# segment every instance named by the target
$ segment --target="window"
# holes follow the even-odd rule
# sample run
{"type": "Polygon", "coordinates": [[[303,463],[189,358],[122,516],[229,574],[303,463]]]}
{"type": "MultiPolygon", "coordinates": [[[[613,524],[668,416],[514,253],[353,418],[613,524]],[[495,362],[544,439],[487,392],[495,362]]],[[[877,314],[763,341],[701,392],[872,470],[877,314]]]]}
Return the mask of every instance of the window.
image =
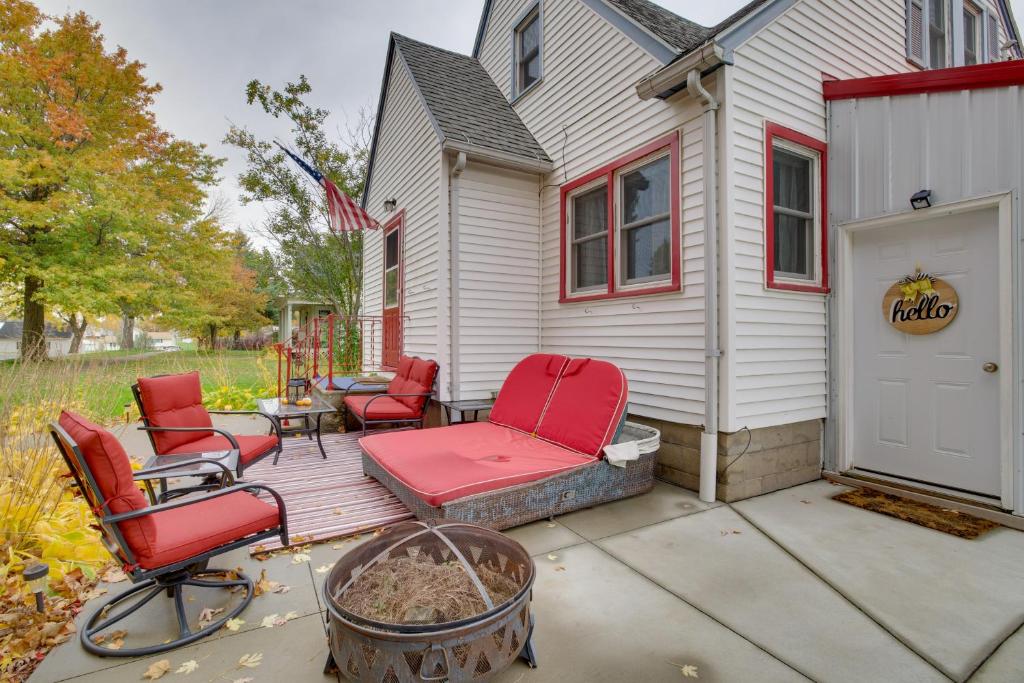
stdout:
{"type": "Polygon", "coordinates": [[[525,92],[538,82],[542,76],[541,65],[541,16],[539,4],[532,8],[517,26],[514,33],[514,69],[515,95],[517,96],[525,92]]]}
{"type": "Polygon", "coordinates": [[[947,52],[946,48],[947,34],[947,14],[946,9],[949,0],[928,0],[928,44],[929,56],[928,63],[930,68],[945,68],[947,64],[947,52]]]}
{"type": "Polygon", "coordinates": [[[563,186],[561,193],[562,221],[562,276],[560,301],[566,302],[677,291],[680,287],[679,170],[679,144],[677,135],[673,134],[654,142],[602,168],[563,186]]]}
{"type": "Polygon", "coordinates": [[[384,308],[394,308],[399,306],[400,233],[399,229],[393,229],[384,236],[385,243],[384,266],[384,308]]]}
{"type": "Polygon", "coordinates": [[[1002,57],[999,35],[999,21],[997,17],[994,13],[990,12],[987,15],[987,21],[988,25],[987,30],[987,43],[988,61],[993,62],[999,61],[1002,57]]]}
{"type": "Polygon", "coordinates": [[[765,205],[766,283],[769,288],[811,292],[827,292],[827,242],[825,188],[827,149],[825,143],[775,124],[766,125],[765,205]]]}
{"type": "Polygon", "coordinates": [[[982,26],[982,12],[977,6],[970,2],[964,2],[963,13],[964,51],[964,65],[974,65],[983,62],[982,52],[983,46],[982,26]]]}

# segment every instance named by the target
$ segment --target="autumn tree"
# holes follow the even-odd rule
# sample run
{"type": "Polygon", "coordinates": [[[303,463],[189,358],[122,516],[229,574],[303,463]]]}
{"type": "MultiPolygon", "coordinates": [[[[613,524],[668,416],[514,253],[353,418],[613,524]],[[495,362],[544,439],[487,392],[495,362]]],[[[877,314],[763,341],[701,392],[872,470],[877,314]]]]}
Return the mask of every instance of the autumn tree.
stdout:
{"type": "MultiPolygon", "coordinates": [[[[261,230],[277,247],[276,263],[293,293],[330,304],[336,312],[345,316],[358,315],[362,289],[362,235],[358,232],[335,232],[330,229],[326,200],[323,191],[269,140],[263,139],[244,127],[232,125],[224,141],[246,152],[247,168],[239,177],[243,202],[262,202],[269,212],[261,230]]],[[[312,89],[304,75],[295,83],[286,83],[281,91],[254,79],[246,87],[247,102],[273,117],[286,119],[291,125],[291,147],[351,197],[360,197],[365,179],[369,149],[371,120],[363,113],[344,141],[333,139],[327,132],[329,112],[306,102],[312,89]]]]}
{"type": "Polygon", "coordinates": [[[121,311],[129,319],[174,301],[180,289],[182,261],[195,255],[182,247],[194,243],[191,231],[219,163],[200,146],[175,139],[157,126],[150,106],[160,86],[146,82],[141,63],[129,59],[123,47],[107,53],[98,26],[82,12],[54,18],[52,23],[26,0],[5,0],[0,5],[0,175],[0,282],[20,289],[24,322],[22,353],[28,359],[45,357],[44,318],[48,305],[75,317],[121,311]]]}

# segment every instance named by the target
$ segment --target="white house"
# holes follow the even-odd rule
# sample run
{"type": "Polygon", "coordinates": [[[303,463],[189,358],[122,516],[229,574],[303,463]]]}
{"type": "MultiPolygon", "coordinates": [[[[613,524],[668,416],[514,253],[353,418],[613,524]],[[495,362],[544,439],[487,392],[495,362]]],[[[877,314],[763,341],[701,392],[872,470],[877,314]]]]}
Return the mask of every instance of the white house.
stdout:
{"type": "Polygon", "coordinates": [[[715,27],[701,27],[645,0],[486,0],[472,57],[391,35],[363,205],[387,224],[366,238],[363,313],[392,320],[383,358],[402,352],[436,358],[442,367],[439,391],[443,398],[488,397],[519,358],[536,350],[604,358],[621,366],[630,380],[630,416],[661,427],[660,477],[731,501],[818,478],[825,470],[906,483],[1024,511],[1021,466],[1019,239],[1024,137],[1023,63],[1016,25],[1004,0],[756,0],[715,27]],[[919,267],[957,289],[962,313],[934,335],[907,334],[886,323],[889,345],[871,346],[863,324],[880,317],[886,288],[919,267]],[[922,247],[968,240],[956,226],[983,218],[991,228],[977,237],[991,305],[977,305],[973,287],[954,277],[968,262],[922,247]],[[897,226],[908,231],[885,268],[870,253],[868,235],[891,234],[897,226]],[[933,208],[913,213],[910,195],[930,188],[933,208]],[[878,360],[897,346],[909,363],[900,371],[878,360]],[[998,365],[997,396],[991,394],[987,362],[998,365]],[[986,343],[944,343],[982,331],[986,343]],[[948,354],[969,360],[948,377],[948,354]],[[956,234],[930,237],[932,224],[956,234]],[[889,75],[895,82],[852,80],[889,75]],[[982,392],[986,408],[971,411],[982,392]]]}
{"type": "MultiPolygon", "coordinates": [[[[23,323],[19,320],[0,321],[0,360],[9,360],[19,358],[21,354],[21,349],[23,329],[23,323]]],[[[59,329],[50,323],[46,323],[44,333],[47,355],[51,357],[59,357],[67,355],[70,349],[72,337],[71,332],[65,329],[59,329]]]]}

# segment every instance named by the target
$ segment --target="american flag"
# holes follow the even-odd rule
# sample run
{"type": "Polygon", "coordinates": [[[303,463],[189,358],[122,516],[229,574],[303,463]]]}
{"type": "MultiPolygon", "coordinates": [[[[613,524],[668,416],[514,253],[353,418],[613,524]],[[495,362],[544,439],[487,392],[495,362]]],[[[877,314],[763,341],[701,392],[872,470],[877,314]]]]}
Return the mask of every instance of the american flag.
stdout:
{"type": "Polygon", "coordinates": [[[277,145],[301,168],[323,187],[326,194],[331,229],[340,232],[351,230],[362,230],[379,228],[380,224],[363,210],[355,201],[342,191],[331,181],[301,158],[283,146],[277,145]]]}

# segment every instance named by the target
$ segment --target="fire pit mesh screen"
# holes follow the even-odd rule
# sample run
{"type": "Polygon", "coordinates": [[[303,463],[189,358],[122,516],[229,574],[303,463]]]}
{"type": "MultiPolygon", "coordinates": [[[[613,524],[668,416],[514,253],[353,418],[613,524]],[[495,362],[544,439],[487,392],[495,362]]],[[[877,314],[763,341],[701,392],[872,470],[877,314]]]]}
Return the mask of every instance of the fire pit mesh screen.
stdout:
{"type": "Polygon", "coordinates": [[[506,668],[528,645],[532,624],[530,613],[530,591],[534,578],[534,564],[520,544],[497,532],[464,523],[435,525],[417,521],[401,523],[342,557],[333,568],[323,588],[330,613],[330,642],[333,661],[342,675],[350,680],[396,683],[408,681],[482,681],[506,668]],[[461,580],[461,592],[450,589],[445,582],[454,576],[461,580]],[[434,594],[434,600],[420,600],[434,594]]]}

